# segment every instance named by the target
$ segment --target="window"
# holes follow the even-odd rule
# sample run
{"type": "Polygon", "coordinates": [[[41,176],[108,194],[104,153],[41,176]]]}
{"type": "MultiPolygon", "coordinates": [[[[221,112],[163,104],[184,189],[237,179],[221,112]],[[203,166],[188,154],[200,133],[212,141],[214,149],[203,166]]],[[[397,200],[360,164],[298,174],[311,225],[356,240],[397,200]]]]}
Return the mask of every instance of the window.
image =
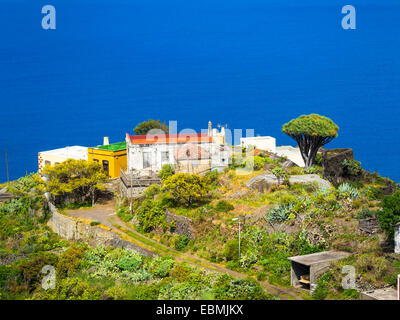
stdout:
{"type": "Polygon", "coordinates": [[[103,168],[107,175],[109,175],[109,161],[105,160],[102,161],[103,168]]]}
{"type": "Polygon", "coordinates": [[[93,159],[93,161],[99,163],[99,160],[97,159],[93,159]]]}
{"type": "Polygon", "coordinates": [[[165,152],[161,152],[161,162],[164,163],[169,162],[169,152],[167,151],[165,152]]]}
{"type": "Polygon", "coordinates": [[[144,152],[143,155],[143,168],[147,168],[151,166],[151,153],[149,152],[144,152]]]}
{"type": "Polygon", "coordinates": [[[193,167],[197,167],[198,165],[198,160],[196,159],[195,158],[192,162],[193,167]]]}

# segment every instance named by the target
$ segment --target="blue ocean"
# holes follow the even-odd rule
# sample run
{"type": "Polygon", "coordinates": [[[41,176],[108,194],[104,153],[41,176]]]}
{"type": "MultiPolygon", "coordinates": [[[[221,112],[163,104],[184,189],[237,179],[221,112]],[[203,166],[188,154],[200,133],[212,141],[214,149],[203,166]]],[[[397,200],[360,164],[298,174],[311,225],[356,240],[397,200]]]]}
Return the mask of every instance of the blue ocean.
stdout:
{"type": "Polygon", "coordinates": [[[276,136],[278,145],[296,144],[293,140],[281,132],[281,125],[302,114],[318,113],[332,118],[340,127],[339,136],[327,148],[351,147],[364,168],[400,182],[400,150],[399,146],[400,96],[400,1],[388,0],[341,0],[126,0],[0,0],[0,183],[7,180],[5,154],[7,150],[10,178],[14,179],[37,170],[37,154],[41,151],[72,145],[94,146],[102,143],[103,136],[109,136],[111,142],[121,141],[138,123],[148,119],[178,120],[178,128],[206,129],[208,120],[232,129],[255,129],[255,134],[276,136]],[[343,6],[348,4],[356,7],[356,30],[344,30],[341,23],[343,6]],[[56,30],[42,29],[42,7],[47,4],[56,7],[56,30]]]}

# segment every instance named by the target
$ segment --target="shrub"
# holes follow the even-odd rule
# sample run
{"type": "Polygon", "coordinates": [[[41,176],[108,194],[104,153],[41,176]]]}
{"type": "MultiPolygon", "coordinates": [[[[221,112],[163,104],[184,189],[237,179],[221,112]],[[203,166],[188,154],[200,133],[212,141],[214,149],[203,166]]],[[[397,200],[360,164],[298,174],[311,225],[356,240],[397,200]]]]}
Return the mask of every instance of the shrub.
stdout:
{"type": "Polygon", "coordinates": [[[255,170],[259,170],[263,168],[265,162],[265,158],[258,156],[249,156],[245,158],[244,163],[245,168],[249,170],[253,169],[255,170]]]}
{"type": "Polygon", "coordinates": [[[359,176],[361,172],[361,163],[358,161],[346,159],[344,159],[342,163],[342,167],[345,175],[350,176],[359,176]]]}
{"type": "Polygon", "coordinates": [[[328,272],[318,278],[316,289],[315,287],[315,289],[312,295],[313,298],[317,300],[324,300],[327,296],[329,292],[329,290],[328,285],[331,278],[331,274],[328,272]]]}
{"type": "Polygon", "coordinates": [[[204,178],[205,182],[206,183],[212,185],[217,185],[219,174],[218,170],[213,170],[211,171],[206,173],[204,178]]]}
{"type": "Polygon", "coordinates": [[[375,187],[371,185],[368,185],[364,190],[364,194],[368,200],[379,200],[384,198],[383,190],[375,187]]]}
{"type": "Polygon", "coordinates": [[[263,289],[259,283],[255,280],[251,278],[241,279],[233,279],[230,275],[225,274],[220,276],[215,283],[213,287],[213,293],[216,299],[221,300],[265,300],[267,297],[263,289]]]}
{"type": "Polygon", "coordinates": [[[158,175],[162,182],[163,182],[171,176],[175,174],[175,170],[173,166],[170,164],[167,164],[163,165],[158,175]]]}
{"type": "Polygon", "coordinates": [[[90,221],[90,226],[96,226],[102,224],[100,222],[96,221],[92,221],[91,223],[90,221]]]}
{"type": "Polygon", "coordinates": [[[309,168],[304,170],[305,173],[310,174],[319,174],[321,171],[320,167],[318,167],[314,165],[310,167],[309,168]]]}
{"type": "Polygon", "coordinates": [[[140,267],[142,264],[142,257],[138,254],[134,256],[125,256],[120,259],[117,264],[117,265],[121,270],[130,271],[137,271],[140,267]]]}
{"type": "Polygon", "coordinates": [[[234,209],[234,206],[230,203],[224,200],[220,200],[215,207],[215,210],[218,212],[228,212],[234,209]]]}
{"type": "Polygon", "coordinates": [[[57,275],[62,278],[67,277],[72,275],[78,271],[81,259],[83,258],[87,249],[87,244],[74,244],[66,250],[60,257],[58,261],[56,271],[57,269],[57,275]]]}
{"type": "Polygon", "coordinates": [[[281,180],[283,180],[283,181],[289,177],[288,173],[280,167],[276,167],[272,169],[271,172],[277,179],[279,184],[281,183],[281,180]]]}
{"type": "Polygon", "coordinates": [[[385,196],[383,200],[381,205],[383,210],[377,213],[377,218],[379,219],[381,228],[386,231],[388,239],[393,240],[394,236],[394,227],[396,223],[400,221],[400,190],[394,193],[393,195],[389,196],[385,196]]]}
{"type": "Polygon", "coordinates": [[[359,219],[363,219],[373,217],[375,214],[375,212],[371,210],[370,210],[367,208],[363,208],[362,210],[357,213],[357,218],[359,219]]]}
{"type": "MultiPolygon", "coordinates": [[[[224,256],[227,262],[228,261],[238,261],[239,257],[239,243],[238,239],[234,239],[229,241],[225,244],[224,251],[224,256]]],[[[241,254],[245,253],[247,246],[247,240],[245,239],[241,239],[241,254]]]]}
{"type": "Polygon", "coordinates": [[[144,195],[145,199],[154,199],[157,194],[159,194],[161,189],[159,185],[155,184],[150,186],[145,190],[144,195]]]}
{"type": "Polygon", "coordinates": [[[187,235],[183,235],[185,236],[178,236],[178,237],[175,241],[174,246],[177,250],[181,251],[188,245],[189,241],[189,239],[187,235]]]}
{"type": "Polygon", "coordinates": [[[32,257],[28,259],[25,259],[18,261],[17,268],[23,281],[27,284],[29,290],[33,289],[37,286],[41,279],[43,275],[41,272],[42,268],[46,265],[56,266],[58,258],[54,253],[41,252],[36,254],[32,257]]]}
{"type": "Polygon", "coordinates": [[[155,276],[163,278],[168,276],[171,269],[174,267],[175,263],[173,259],[166,257],[165,259],[164,257],[156,268],[154,272],[154,274],[155,276]]]}
{"type": "Polygon", "coordinates": [[[147,199],[137,208],[136,213],[139,224],[143,231],[150,232],[154,229],[160,226],[164,227],[166,226],[165,215],[165,210],[159,201],[147,199]]]}

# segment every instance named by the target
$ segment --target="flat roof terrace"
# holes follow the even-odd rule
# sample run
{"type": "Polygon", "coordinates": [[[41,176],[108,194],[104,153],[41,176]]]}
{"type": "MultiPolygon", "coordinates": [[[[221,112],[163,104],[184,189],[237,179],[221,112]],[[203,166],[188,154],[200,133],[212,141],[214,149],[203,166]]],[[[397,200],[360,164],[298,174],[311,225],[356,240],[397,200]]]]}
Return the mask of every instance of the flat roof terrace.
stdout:
{"type": "Polygon", "coordinates": [[[324,251],[326,252],[322,252],[311,254],[300,256],[289,257],[288,259],[295,262],[299,263],[303,265],[310,266],[317,264],[343,259],[349,256],[350,254],[346,252],[330,251],[324,251]]]}

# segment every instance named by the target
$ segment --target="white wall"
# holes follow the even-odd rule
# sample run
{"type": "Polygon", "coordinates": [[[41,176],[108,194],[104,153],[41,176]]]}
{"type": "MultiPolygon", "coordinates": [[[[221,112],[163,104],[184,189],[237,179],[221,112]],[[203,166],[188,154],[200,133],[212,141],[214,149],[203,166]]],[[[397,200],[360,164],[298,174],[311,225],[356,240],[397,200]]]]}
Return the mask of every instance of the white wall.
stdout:
{"type": "MultiPolygon", "coordinates": [[[[175,150],[184,146],[184,144],[176,144],[172,143],[168,144],[131,144],[128,140],[128,157],[127,161],[128,167],[128,171],[135,170],[151,169],[152,171],[156,172],[160,171],[163,165],[167,163],[174,165],[178,164],[173,154],[175,150]],[[151,168],[143,168],[143,152],[151,152],[151,168]],[[161,153],[169,150],[169,161],[162,163],[161,160],[161,153]]],[[[226,145],[224,150],[221,151],[220,146],[214,143],[201,143],[197,144],[211,154],[211,167],[219,168],[229,166],[229,161],[230,153],[226,145]]]]}
{"type": "Polygon", "coordinates": [[[286,157],[300,167],[304,167],[305,165],[304,161],[301,155],[300,150],[298,147],[286,146],[281,146],[276,148],[276,152],[275,153],[279,156],[284,156],[286,157]]]}
{"type": "Polygon", "coordinates": [[[276,139],[272,137],[268,136],[264,136],[260,137],[252,137],[240,138],[240,145],[243,147],[254,146],[258,149],[275,153],[276,149],[276,139]]]}

